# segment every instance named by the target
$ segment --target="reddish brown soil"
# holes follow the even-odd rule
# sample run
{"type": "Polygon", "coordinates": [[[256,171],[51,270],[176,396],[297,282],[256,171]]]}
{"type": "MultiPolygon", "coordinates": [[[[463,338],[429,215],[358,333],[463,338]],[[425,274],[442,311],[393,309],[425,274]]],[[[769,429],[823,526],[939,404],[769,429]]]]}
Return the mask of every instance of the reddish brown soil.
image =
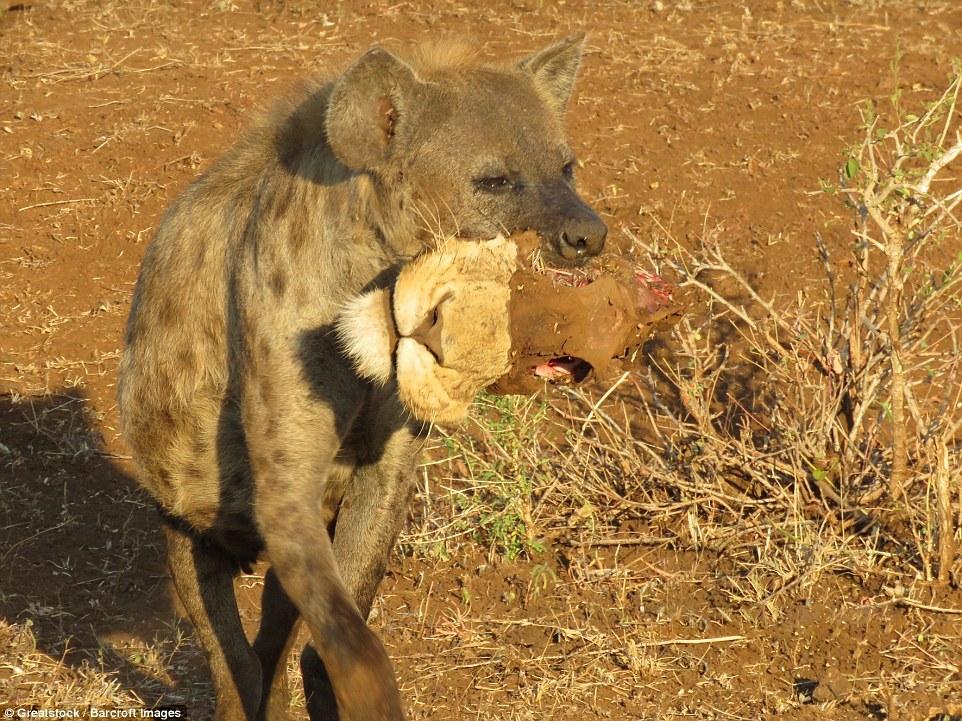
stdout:
{"type": "MultiPolygon", "coordinates": [[[[922,102],[943,86],[952,58],[962,55],[962,6],[952,1],[806,0],[731,3],[514,0],[473,6],[468,4],[338,2],[325,11],[308,2],[57,3],[27,0],[0,11],[0,490],[0,614],[13,624],[31,621],[40,651],[71,666],[93,663],[149,703],[187,701],[197,710],[209,705],[209,688],[196,648],[178,639],[152,509],[136,488],[117,428],[113,390],[122,331],[140,258],[165,205],[239,135],[250,112],[282,93],[295,79],[323,68],[339,68],[375,41],[399,48],[425,38],[457,34],[482,44],[487,57],[516,56],[576,29],[589,30],[588,50],[569,120],[583,193],[605,216],[616,242],[625,227],[645,238],[659,226],[687,245],[717,227],[732,261],[768,296],[803,294],[820,270],[812,239],[819,232],[840,259],[849,241],[847,216],[836,199],[818,193],[821,179],[834,179],[846,146],[857,138],[857,100],[888,98],[898,87],[906,104],[922,102]],[[166,675],[148,672],[121,649],[143,640],[165,650],[166,675]]],[[[879,584],[832,576],[773,623],[763,608],[739,602],[725,580],[725,559],[661,546],[582,548],[558,544],[534,561],[489,560],[480,553],[434,565],[419,555],[396,555],[373,620],[395,660],[411,718],[653,718],[926,719],[936,712],[960,712],[962,650],[956,617],[889,606],[879,584]],[[644,628],[651,644],[627,643],[621,656],[594,652],[593,631],[623,634],[644,628]],[[689,646],[676,640],[744,637],[689,646]]],[[[937,605],[962,606],[960,594],[942,592],[937,605]]],[[[245,617],[253,619],[256,591],[245,591],[245,617]]],[[[7,676],[0,637],[0,687],[7,676]]]]}

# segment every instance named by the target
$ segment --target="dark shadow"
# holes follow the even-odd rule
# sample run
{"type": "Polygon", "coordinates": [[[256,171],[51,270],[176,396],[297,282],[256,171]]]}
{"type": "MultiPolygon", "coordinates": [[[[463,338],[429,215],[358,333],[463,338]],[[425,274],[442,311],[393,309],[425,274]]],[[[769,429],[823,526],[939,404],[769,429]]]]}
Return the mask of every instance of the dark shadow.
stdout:
{"type": "MultiPolygon", "coordinates": [[[[21,398],[0,395],[0,595],[0,614],[6,622],[28,629],[35,639],[36,650],[81,673],[90,668],[116,679],[122,689],[133,692],[149,706],[183,704],[198,708],[210,693],[205,684],[179,683],[181,679],[206,677],[203,662],[171,605],[157,510],[115,458],[107,454],[84,396],[71,389],[45,396],[21,398]]],[[[12,701],[30,701],[29,685],[19,686],[17,675],[4,679],[12,701]]]]}
{"type": "MultiPolygon", "coordinates": [[[[335,430],[344,448],[349,449],[361,465],[373,464],[380,460],[390,437],[403,425],[406,412],[397,413],[398,423],[381,428],[369,416],[383,404],[396,403],[392,383],[384,386],[359,378],[350,359],[341,348],[333,325],[324,325],[305,332],[301,335],[298,354],[302,372],[307,381],[313,399],[322,405],[335,409],[335,430]]],[[[362,293],[392,287],[400,271],[400,265],[392,265],[381,272],[359,292],[362,293]]]]}
{"type": "Polygon", "coordinates": [[[798,677],[793,680],[792,689],[794,699],[801,704],[811,704],[815,702],[815,693],[819,685],[818,680],[801,677],[798,677]]]}

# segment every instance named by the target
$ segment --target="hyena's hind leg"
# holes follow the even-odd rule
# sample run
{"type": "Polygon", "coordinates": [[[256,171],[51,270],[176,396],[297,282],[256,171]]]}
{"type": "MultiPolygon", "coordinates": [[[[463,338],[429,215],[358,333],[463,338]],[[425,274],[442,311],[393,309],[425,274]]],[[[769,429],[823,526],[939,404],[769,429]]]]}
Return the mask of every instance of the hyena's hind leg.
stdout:
{"type": "Polygon", "coordinates": [[[208,659],[216,698],[215,721],[255,721],[261,698],[261,675],[260,662],[246,638],[239,614],[232,580],[237,570],[236,561],[209,541],[166,518],[163,525],[167,541],[169,570],[178,595],[193,625],[198,639],[208,659]]]}
{"type": "Polygon", "coordinates": [[[288,719],[290,703],[286,664],[289,653],[295,639],[299,618],[299,612],[282,587],[273,569],[269,569],[265,576],[261,602],[261,622],[253,647],[260,661],[262,674],[262,693],[258,721],[283,721],[288,719]]]}

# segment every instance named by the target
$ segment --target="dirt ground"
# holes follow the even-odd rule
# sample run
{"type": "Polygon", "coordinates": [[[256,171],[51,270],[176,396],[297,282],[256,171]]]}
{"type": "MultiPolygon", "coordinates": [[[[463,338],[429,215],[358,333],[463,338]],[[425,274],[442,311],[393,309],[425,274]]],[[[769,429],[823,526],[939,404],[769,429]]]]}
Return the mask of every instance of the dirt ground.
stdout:
{"type": "MultiPolygon", "coordinates": [[[[583,195],[605,216],[614,242],[659,228],[692,245],[709,227],[721,237],[729,257],[767,297],[803,297],[822,269],[812,241],[817,232],[840,257],[850,242],[850,222],[838,200],[819,192],[823,180],[835,180],[847,146],[858,137],[858,101],[888,98],[898,88],[906,105],[931,99],[943,87],[953,59],[962,56],[962,2],[930,0],[624,1],[396,2],[105,2],[28,0],[0,4],[0,704],[187,704],[191,718],[203,718],[211,706],[209,680],[186,624],[178,622],[168,594],[159,533],[118,434],[114,389],[123,328],[141,255],[166,204],[236,138],[253,112],[305,75],[342,67],[374,42],[401,49],[426,38],[460,36],[481,44],[487,58],[517,57],[577,29],[589,31],[587,51],[568,121],[583,195]]],[[[425,553],[417,532],[443,488],[427,466],[412,524],[393,562],[371,620],[395,661],[410,719],[940,719],[962,713],[962,647],[959,591],[933,589],[927,601],[937,612],[893,605],[882,587],[900,579],[823,573],[818,584],[779,587],[779,611],[748,598],[724,554],[665,543],[640,511],[618,527],[619,544],[601,534],[584,544],[558,539],[539,552],[516,557],[465,543],[453,557],[425,553]]],[[[259,578],[240,578],[245,620],[254,619],[259,578]]]]}

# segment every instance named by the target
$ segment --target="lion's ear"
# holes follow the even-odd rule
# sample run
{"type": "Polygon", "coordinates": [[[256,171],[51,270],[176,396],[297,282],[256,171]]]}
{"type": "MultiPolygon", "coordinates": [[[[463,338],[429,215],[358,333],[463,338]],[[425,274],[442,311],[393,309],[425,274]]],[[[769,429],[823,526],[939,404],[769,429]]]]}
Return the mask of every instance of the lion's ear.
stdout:
{"type": "Polygon", "coordinates": [[[391,379],[393,358],[398,339],[391,310],[390,290],[378,289],[352,298],[342,309],[335,324],[338,340],[359,374],[363,377],[385,384],[391,379]]]}

